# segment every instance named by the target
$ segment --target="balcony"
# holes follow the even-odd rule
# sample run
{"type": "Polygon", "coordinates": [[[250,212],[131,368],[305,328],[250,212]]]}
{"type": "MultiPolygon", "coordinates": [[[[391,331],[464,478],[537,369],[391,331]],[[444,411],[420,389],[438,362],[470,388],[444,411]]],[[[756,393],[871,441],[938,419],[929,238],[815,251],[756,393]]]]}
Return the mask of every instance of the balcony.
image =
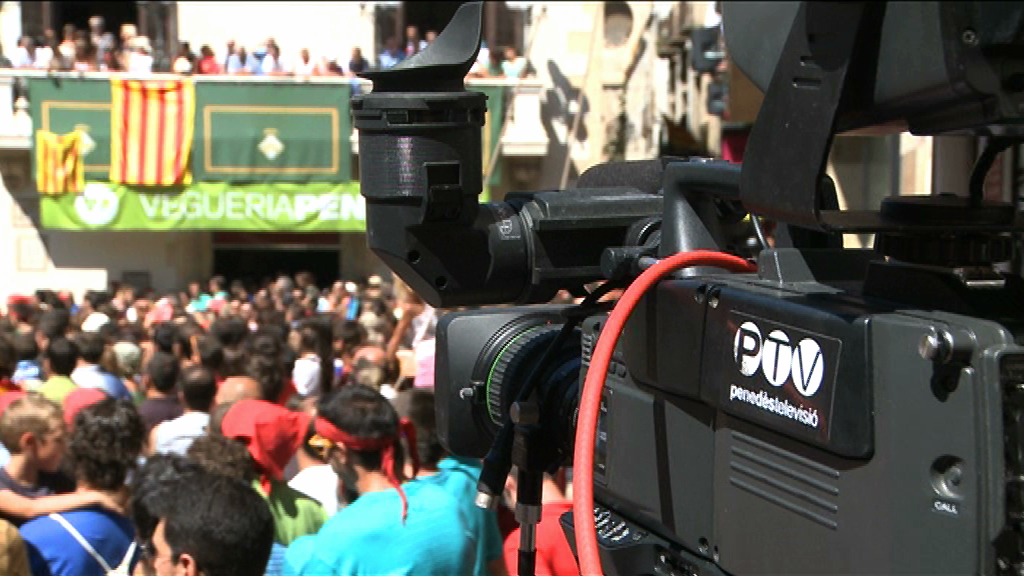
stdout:
{"type": "MultiPolygon", "coordinates": [[[[352,155],[358,155],[358,132],[351,127],[348,105],[348,93],[371,90],[369,81],[335,77],[281,78],[222,76],[194,76],[197,95],[195,153],[208,155],[203,145],[209,143],[236,146],[251,141],[253,136],[243,132],[254,128],[254,124],[234,114],[258,102],[262,106],[267,100],[290,104],[305,100],[311,107],[328,93],[335,104],[330,125],[339,131],[337,140],[324,136],[321,141],[333,140],[338,164],[334,175],[350,176],[352,155]],[[206,142],[199,136],[206,133],[206,142]]],[[[106,168],[101,150],[110,131],[102,125],[109,121],[110,73],[47,73],[38,71],[0,70],[0,149],[31,149],[31,135],[37,127],[57,132],[66,132],[81,126],[88,126],[99,156],[87,163],[87,175],[97,175],[106,168]],[[25,88],[48,78],[56,89],[47,91],[45,106],[29,100],[40,97],[25,88]]],[[[541,157],[547,154],[548,139],[541,117],[542,84],[536,79],[472,79],[467,81],[467,89],[487,93],[489,110],[484,135],[485,161],[494,150],[503,157],[541,157]]],[[[328,125],[313,121],[307,126],[306,137],[328,125]]],[[[173,78],[168,75],[151,75],[144,78],[173,78]]],[[[220,178],[228,172],[214,172],[220,178]]]]}

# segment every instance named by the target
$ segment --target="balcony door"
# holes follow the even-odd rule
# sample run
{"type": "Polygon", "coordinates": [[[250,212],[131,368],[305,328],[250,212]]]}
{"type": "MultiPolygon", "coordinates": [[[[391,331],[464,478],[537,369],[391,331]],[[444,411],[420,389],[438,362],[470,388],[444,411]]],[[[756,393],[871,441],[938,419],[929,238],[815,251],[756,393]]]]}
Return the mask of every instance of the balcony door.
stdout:
{"type": "Polygon", "coordinates": [[[89,30],[89,19],[93,16],[103,16],[105,31],[113,33],[119,39],[122,24],[135,24],[139,35],[148,37],[153,48],[154,71],[168,71],[178,50],[176,1],[108,1],[88,2],[66,1],[23,2],[22,17],[22,28],[25,33],[37,38],[41,37],[45,29],[53,29],[61,41],[63,25],[72,24],[79,30],[89,30]]]}

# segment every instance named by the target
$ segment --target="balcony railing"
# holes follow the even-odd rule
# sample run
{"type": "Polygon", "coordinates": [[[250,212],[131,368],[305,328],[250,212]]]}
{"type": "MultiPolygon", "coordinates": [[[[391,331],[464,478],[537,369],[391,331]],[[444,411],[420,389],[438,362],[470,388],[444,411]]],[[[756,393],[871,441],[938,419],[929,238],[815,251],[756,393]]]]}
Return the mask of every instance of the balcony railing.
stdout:
{"type": "MultiPolygon", "coordinates": [[[[468,79],[466,85],[468,90],[478,90],[488,94],[491,101],[500,106],[500,110],[489,109],[491,128],[484,134],[485,145],[490,139],[491,147],[503,156],[543,156],[547,153],[548,139],[541,117],[542,84],[535,78],[521,79],[468,79]],[[500,146],[494,147],[500,136],[500,146]]],[[[31,149],[31,137],[36,127],[49,122],[32,117],[31,95],[27,88],[32,78],[44,79],[49,78],[58,84],[62,81],[96,83],[97,87],[109,82],[111,74],[100,72],[80,72],[48,73],[41,70],[0,70],[0,149],[31,149]]],[[[371,90],[372,84],[366,80],[335,77],[284,78],[280,77],[192,76],[197,84],[217,85],[278,87],[308,85],[335,85],[354,92],[371,90]]],[[[347,119],[340,123],[348,129],[347,139],[352,154],[358,154],[358,135],[347,119]]],[[[163,74],[140,76],[121,74],[123,78],[138,79],[169,78],[174,76],[163,74]]],[[[225,97],[234,100],[231,104],[245,105],[247,98],[238,93],[225,97]]],[[[63,100],[79,100],[78,96],[69,93],[63,100]]],[[[202,114],[197,109],[197,123],[202,114]]],[[[96,97],[89,98],[81,97],[96,102],[96,97]]]]}

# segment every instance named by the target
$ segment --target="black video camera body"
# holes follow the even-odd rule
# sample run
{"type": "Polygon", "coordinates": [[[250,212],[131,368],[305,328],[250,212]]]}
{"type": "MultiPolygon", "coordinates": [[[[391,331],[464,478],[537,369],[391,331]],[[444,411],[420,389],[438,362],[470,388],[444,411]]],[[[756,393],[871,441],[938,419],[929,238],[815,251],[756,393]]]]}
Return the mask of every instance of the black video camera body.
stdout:
{"type": "MultiPolygon", "coordinates": [[[[1018,75],[1024,8],[968,3],[808,3],[769,4],[745,14],[725,3],[725,32],[738,64],[774,70],[750,76],[767,91],[742,167],[704,159],[669,159],[592,167],[573,190],[510,195],[502,204],[479,205],[481,99],[461,88],[480,41],[480,4],[465,4],[431,48],[391,70],[367,74],[376,90],[354,98],[353,112],[360,134],[370,247],[434,307],[544,303],[562,288],[581,298],[596,280],[620,287],[658,260],[683,251],[737,249],[735,229],[748,211],[777,221],[776,233],[758,254],[756,274],[725,274],[711,267],[683,270],[657,283],[636,305],[607,369],[594,444],[594,515],[605,574],[1017,574],[1024,571],[1024,307],[1024,281],[994,268],[1015,256],[1011,234],[1024,229],[1015,205],[984,202],[974,183],[968,195],[888,199],[874,212],[839,211],[834,185],[823,172],[832,137],[839,131],[902,119],[916,132],[979,131],[1004,148],[1020,122],[1018,75]],[[917,41],[913,54],[944,54],[919,70],[901,50],[899,28],[917,41]],[[843,250],[842,233],[875,232],[876,250],[843,250]],[[785,40],[764,50],[733,48],[733,41],[755,45],[774,21],[785,40]]],[[[438,322],[436,382],[439,433],[447,448],[460,456],[519,461],[540,471],[571,463],[581,389],[608,314],[589,295],[583,306],[525,306],[449,313],[438,322]]],[[[992,159],[987,150],[976,168],[983,181],[992,159]]],[[[576,538],[574,517],[562,518],[571,544],[576,538]]]]}

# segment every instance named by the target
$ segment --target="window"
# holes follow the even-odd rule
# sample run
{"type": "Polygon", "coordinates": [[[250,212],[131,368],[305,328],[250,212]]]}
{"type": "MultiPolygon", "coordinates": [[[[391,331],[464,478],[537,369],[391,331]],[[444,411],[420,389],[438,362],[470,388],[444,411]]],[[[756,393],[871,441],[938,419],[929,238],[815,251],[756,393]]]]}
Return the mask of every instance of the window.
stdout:
{"type": "Polygon", "coordinates": [[[611,48],[615,48],[620,47],[626,44],[632,32],[633,26],[633,16],[632,11],[627,3],[622,1],[616,1],[614,2],[605,2],[604,7],[604,34],[606,47],[611,48]]]}

